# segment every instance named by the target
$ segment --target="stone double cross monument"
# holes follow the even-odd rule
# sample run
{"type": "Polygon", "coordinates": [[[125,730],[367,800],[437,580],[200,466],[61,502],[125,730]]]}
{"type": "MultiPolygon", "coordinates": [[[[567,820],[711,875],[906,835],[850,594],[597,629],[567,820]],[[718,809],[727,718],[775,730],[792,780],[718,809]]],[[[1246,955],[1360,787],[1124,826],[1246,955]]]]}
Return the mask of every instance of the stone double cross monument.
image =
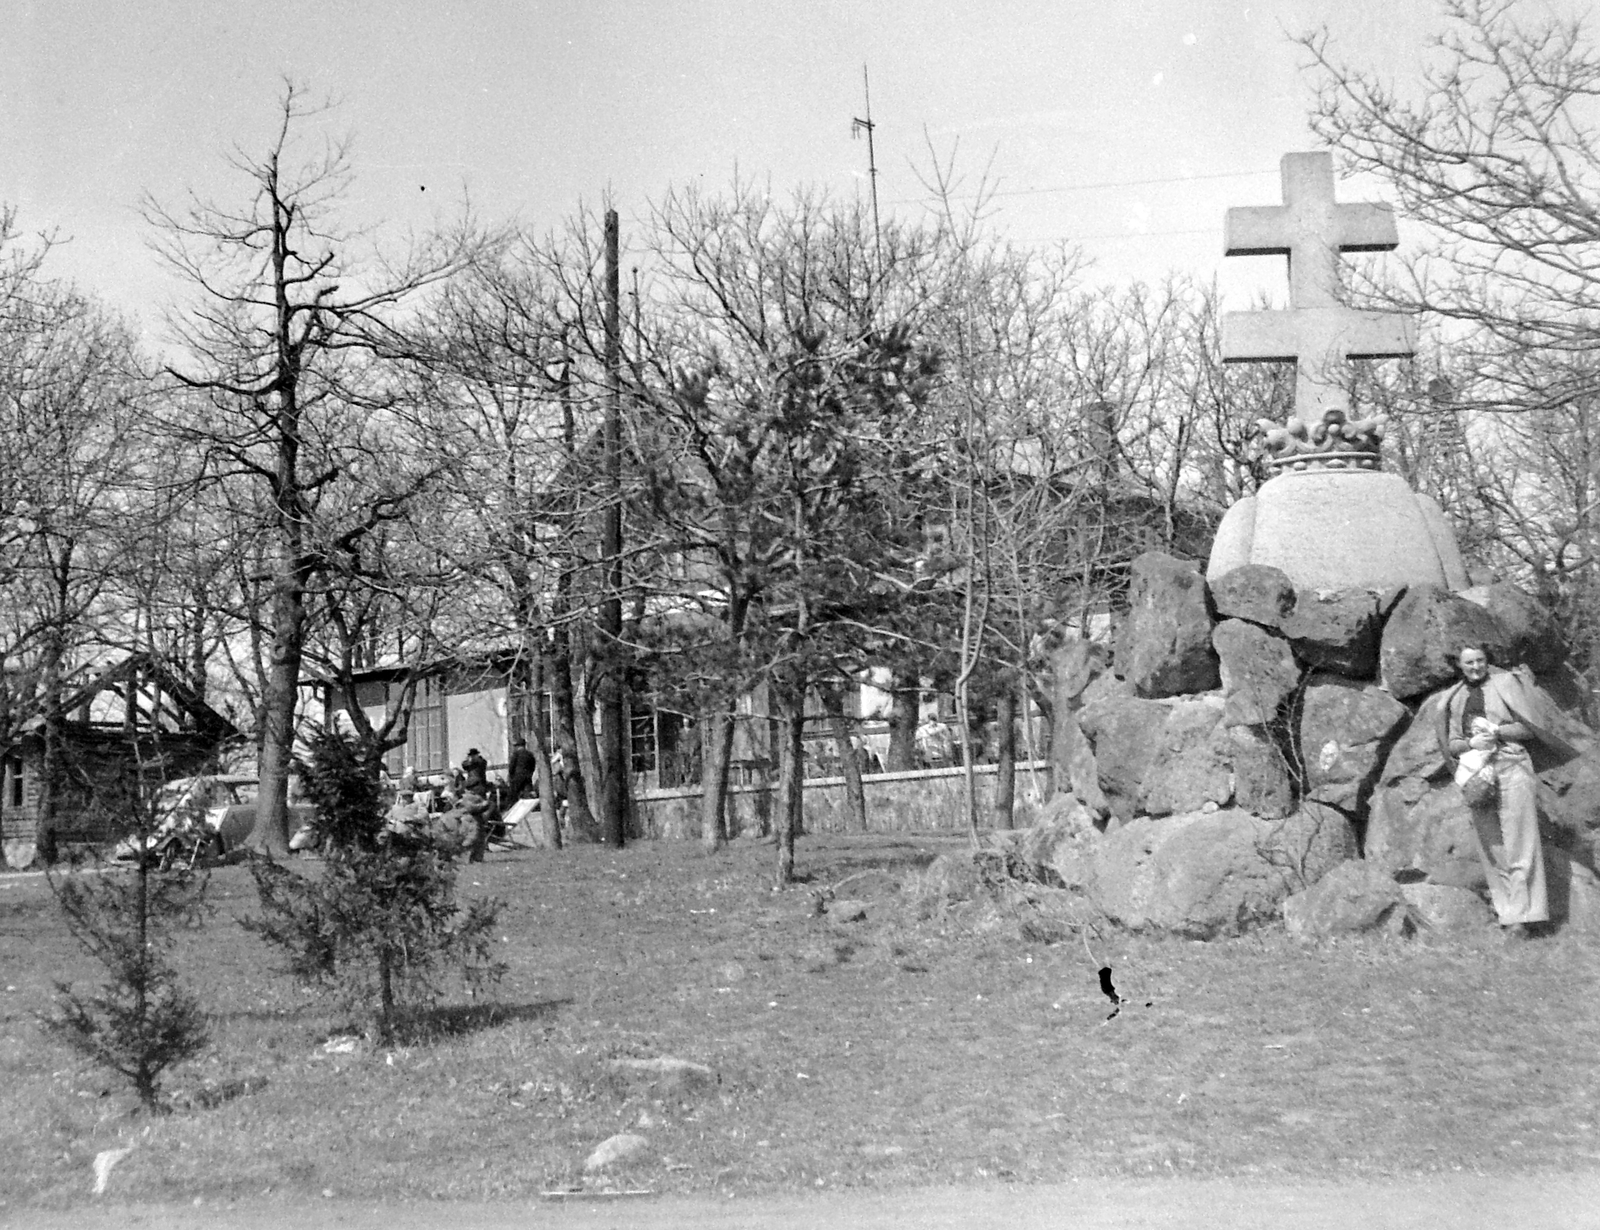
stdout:
{"type": "Polygon", "coordinates": [[[1386,423],[1382,416],[1361,417],[1351,406],[1347,389],[1349,359],[1408,357],[1415,353],[1415,321],[1409,317],[1352,309],[1340,300],[1339,260],[1342,252],[1392,250],[1399,242],[1391,210],[1385,205],[1337,203],[1330,153],[1286,154],[1281,164],[1284,205],[1229,209],[1226,221],[1226,255],[1283,254],[1289,258],[1290,307],[1285,310],[1228,313],[1222,321],[1221,339],[1224,362],[1293,361],[1297,366],[1294,414],[1285,426],[1261,421],[1275,476],[1228,510],[1217,532],[1207,570],[1208,581],[1247,563],[1281,568],[1300,590],[1388,589],[1425,582],[1454,590],[1469,584],[1454,535],[1435,500],[1412,491],[1400,476],[1381,471],[1380,449],[1386,423]]]}

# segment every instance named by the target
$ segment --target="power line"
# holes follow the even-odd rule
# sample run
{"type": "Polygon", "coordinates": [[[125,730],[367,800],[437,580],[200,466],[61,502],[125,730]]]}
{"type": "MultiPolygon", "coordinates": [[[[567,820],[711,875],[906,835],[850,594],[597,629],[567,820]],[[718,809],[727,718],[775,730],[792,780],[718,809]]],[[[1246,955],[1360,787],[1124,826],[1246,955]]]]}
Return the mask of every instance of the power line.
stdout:
{"type": "Polygon", "coordinates": [[[1148,238],[1203,234],[1221,234],[1221,228],[1216,226],[1176,230],[1148,231],[1137,232],[1129,231],[1109,232],[1068,237],[1073,242],[1084,240],[1132,240],[1148,238]]]}
{"type": "MultiPolygon", "coordinates": [[[[1060,193],[1163,184],[1250,177],[1280,174],[1278,167],[1270,169],[1145,178],[1141,179],[995,191],[982,195],[986,197],[1009,197],[1060,193]]],[[[895,200],[893,204],[920,204],[927,198],[903,198],[895,200]]]]}
{"type": "Polygon", "coordinates": [[[1087,184],[999,191],[993,194],[999,196],[1018,196],[1148,185],[1250,177],[1262,175],[1279,175],[1278,167],[1266,170],[1227,172],[1119,181],[1109,181],[1087,184]]]}

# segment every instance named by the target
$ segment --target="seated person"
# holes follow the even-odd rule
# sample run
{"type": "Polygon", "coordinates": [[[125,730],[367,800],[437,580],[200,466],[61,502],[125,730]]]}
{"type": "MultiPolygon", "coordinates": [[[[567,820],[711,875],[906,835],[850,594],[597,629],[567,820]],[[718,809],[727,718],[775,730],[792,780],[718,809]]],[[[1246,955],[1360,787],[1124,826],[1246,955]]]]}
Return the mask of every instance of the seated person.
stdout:
{"type": "Polygon", "coordinates": [[[426,830],[428,812],[426,806],[416,800],[413,792],[401,791],[386,814],[385,827],[387,832],[416,836],[426,830]]]}

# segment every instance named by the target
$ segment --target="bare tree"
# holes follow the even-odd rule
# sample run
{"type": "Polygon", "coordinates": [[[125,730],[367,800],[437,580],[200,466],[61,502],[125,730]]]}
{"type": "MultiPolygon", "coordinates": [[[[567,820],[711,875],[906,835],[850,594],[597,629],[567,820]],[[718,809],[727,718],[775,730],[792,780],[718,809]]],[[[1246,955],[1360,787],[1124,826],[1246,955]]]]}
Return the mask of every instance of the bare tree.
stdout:
{"type": "Polygon", "coordinates": [[[303,88],[287,82],[280,100],[274,133],[260,156],[237,149],[228,161],[249,185],[237,206],[192,197],[182,208],[146,201],[145,216],[156,231],[156,250],[197,292],[191,312],[170,322],[188,360],[167,370],[179,384],[207,395],[207,418],[168,422],[177,435],[202,442],[216,460],[217,481],[251,489],[265,545],[267,650],[258,724],[261,813],[251,844],[273,855],[287,853],[287,787],[308,622],[314,617],[307,593],[329,562],[328,542],[356,538],[391,518],[404,492],[378,492],[335,534],[322,528],[333,507],[328,495],[353,462],[345,447],[349,419],[392,406],[392,388],[373,371],[375,360],[391,352],[398,341],[394,317],[420,291],[465,267],[485,242],[468,227],[413,243],[398,261],[363,251],[362,238],[339,227],[336,210],[352,179],[348,144],[330,139],[302,154],[302,133],[325,108],[308,104],[303,88]]]}
{"type": "Polygon", "coordinates": [[[1340,151],[1351,169],[1375,174],[1391,185],[1403,213],[1423,225],[1425,240],[1407,257],[1392,259],[1356,285],[1360,294],[1395,308],[1430,313],[1438,326],[1437,372],[1429,373],[1433,394],[1412,390],[1411,406],[1462,418],[1455,427],[1413,432],[1413,449],[1443,441],[1457,454],[1478,454],[1475,520],[1493,529],[1492,562],[1521,577],[1567,613],[1575,640],[1591,644],[1600,630],[1584,613],[1592,608],[1600,530],[1593,424],[1600,397],[1600,145],[1597,135],[1600,59],[1585,16],[1562,19],[1507,0],[1445,0],[1434,55],[1415,79],[1391,83],[1345,61],[1325,30],[1302,36],[1319,90],[1311,120],[1317,134],[1340,151]]]}
{"type": "MultiPolygon", "coordinates": [[[[41,775],[40,830],[48,841],[60,776],[60,701],[77,671],[96,665],[108,647],[126,641],[115,633],[134,541],[133,510],[141,464],[149,460],[138,431],[145,390],[129,333],[92,300],[43,274],[44,247],[0,252],[0,430],[7,444],[0,452],[0,661],[0,748],[9,748],[20,726],[32,719],[42,719],[44,758],[41,775]]],[[[0,250],[12,246],[11,214],[0,217],[0,250]]]]}
{"type": "MultiPolygon", "coordinates": [[[[1341,61],[1326,30],[1299,39],[1310,55],[1319,91],[1311,119],[1316,133],[1343,153],[1351,169],[1374,173],[1390,184],[1405,215],[1427,227],[1428,244],[1397,264],[1406,272],[1389,290],[1403,305],[1456,320],[1485,335],[1484,342],[1587,355],[1596,348],[1594,307],[1600,267],[1593,254],[1600,243],[1600,146],[1596,142],[1594,104],[1600,93],[1600,58],[1582,21],[1535,16],[1512,0],[1445,0],[1434,60],[1413,83],[1391,84],[1341,61]]],[[[1521,390],[1508,378],[1508,404],[1546,402],[1555,391],[1543,381],[1521,390]]],[[[1586,378],[1582,370],[1559,374],[1586,378]]]]}
{"type": "Polygon", "coordinates": [[[899,504],[900,472],[917,443],[914,428],[936,367],[930,352],[918,343],[914,322],[927,301],[928,267],[936,252],[933,235],[889,226],[881,238],[882,265],[873,264],[870,223],[860,211],[800,195],[785,205],[737,184],[725,198],[678,192],[665,199],[653,215],[663,333],[653,341],[656,369],[634,395],[653,398],[651,514],[661,546],[683,561],[679,601],[706,618],[681,621],[666,668],[698,683],[700,710],[710,716],[701,832],[707,845],[718,845],[734,696],[762,687],[772,698],[785,751],[778,801],[780,883],[793,874],[793,841],[803,790],[801,743],[807,695],[814,685],[843,682],[867,641],[883,634],[885,612],[914,581],[913,560],[922,547],[919,518],[899,504]]]}

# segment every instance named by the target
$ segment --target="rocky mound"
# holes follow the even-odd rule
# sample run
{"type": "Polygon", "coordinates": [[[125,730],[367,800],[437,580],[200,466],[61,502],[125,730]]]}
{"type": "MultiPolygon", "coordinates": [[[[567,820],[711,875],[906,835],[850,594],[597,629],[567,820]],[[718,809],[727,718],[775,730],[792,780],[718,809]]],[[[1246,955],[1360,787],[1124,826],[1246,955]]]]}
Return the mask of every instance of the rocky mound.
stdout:
{"type": "Polygon", "coordinates": [[[1151,552],[1134,564],[1130,609],[1117,630],[1110,662],[1098,647],[1067,645],[1055,658],[1054,780],[1071,801],[1010,847],[1035,876],[1051,876],[1117,925],[1203,937],[1230,934],[1285,913],[1301,935],[1386,927],[1402,930],[1489,925],[1480,897],[1486,889],[1466,812],[1434,736],[1440,690],[1455,681],[1455,652],[1468,641],[1486,644],[1498,665],[1529,668],[1567,714],[1569,742],[1591,749],[1574,761],[1541,766],[1541,809],[1552,904],[1559,922],[1600,929],[1600,753],[1581,717],[1582,690],[1565,666],[1566,653],[1537,602],[1506,583],[1452,593],[1427,584],[1387,591],[1298,592],[1282,571],[1252,564],[1205,584],[1198,564],[1151,552]],[[1362,863],[1317,895],[1309,891],[1349,859],[1362,863]]]}

